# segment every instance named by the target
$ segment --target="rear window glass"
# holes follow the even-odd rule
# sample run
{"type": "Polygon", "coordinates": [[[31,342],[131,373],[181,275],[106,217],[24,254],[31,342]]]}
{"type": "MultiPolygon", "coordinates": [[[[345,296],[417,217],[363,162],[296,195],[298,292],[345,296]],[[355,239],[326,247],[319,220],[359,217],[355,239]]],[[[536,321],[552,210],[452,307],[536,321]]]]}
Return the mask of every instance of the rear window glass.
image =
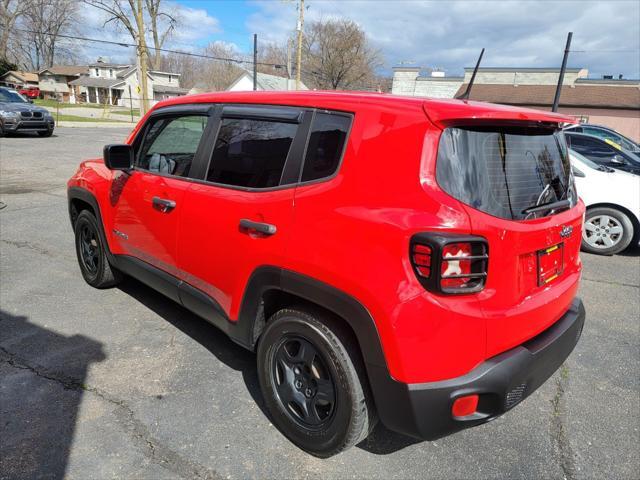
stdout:
{"type": "Polygon", "coordinates": [[[301,180],[304,182],[328,177],[334,174],[338,167],[342,154],[347,134],[350,124],[350,117],[340,115],[324,113],[316,113],[313,122],[305,159],[303,172],[301,180]]]}
{"type": "Polygon", "coordinates": [[[533,214],[524,212],[527,208],[567,199],[573,200],[572,180],[566,146],[563,136],[557,130],[542,128],[486,127],[447,128],[441,136],[437,161],[437,182],[446,192],[462,202],[474,208],[497,217],[516,220],[532,218],[533,214]]]}
{"type": "Polygon", "coordinates": [[[234,186],[253,188],[267,188],[279,185],[286,160],[297,129],[297,124],[258,120],[244,119],[227,119],[222,120],[207,176],[207,181],[234,186]]]}

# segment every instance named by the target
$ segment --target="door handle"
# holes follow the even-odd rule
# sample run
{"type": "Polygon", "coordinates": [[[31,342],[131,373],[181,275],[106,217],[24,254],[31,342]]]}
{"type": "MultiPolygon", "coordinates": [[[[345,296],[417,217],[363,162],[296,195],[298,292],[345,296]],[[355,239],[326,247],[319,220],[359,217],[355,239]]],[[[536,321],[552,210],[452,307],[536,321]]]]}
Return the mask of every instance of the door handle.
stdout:
{"type": "Polygon", "coordinates": [[[277,227],[271,224],[253,221],[248,219],[241,219],[239,224],[241,229],[258,232],[265,235],[274,235],[277,231],[277,227]]]}
{"type": "Polygon", "coordinates": [[[168,213],[176,207],[176,202],[172,200],[166,199],[161,198],[156,196],[152,200],[153,207],[163,213],[168,213]]]}

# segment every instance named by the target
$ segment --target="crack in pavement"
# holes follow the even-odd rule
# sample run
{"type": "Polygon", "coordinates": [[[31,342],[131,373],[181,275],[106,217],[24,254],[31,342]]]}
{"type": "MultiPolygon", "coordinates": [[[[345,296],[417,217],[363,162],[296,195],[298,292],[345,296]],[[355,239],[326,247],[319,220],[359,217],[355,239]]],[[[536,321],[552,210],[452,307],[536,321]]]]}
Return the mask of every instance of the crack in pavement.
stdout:
{"type": "Polygon", "coordinates": [[[114,413],[124,431],[130,436],[134,444],[148,460],[185,479],[219,480],[222,478],[219,474],[196,462],[183,457],[178,453],[163,444],[151,435],[146,425],[136,417],[134,411],[127,405],[125,401],[117,398],[98,388],[84,384],[76,379],[59,372],[53,372],[44,367],[31,365],[13,353],[0,346],[0,359],[12,367],[18,369],[27,370],[37,376],[61,385],[65,390],[80,390],[89,392],[116,407],[114,413]]]}
{"type": "Polygon", "coordinates": [[[601,283],[609,285],[623,286],[627,287],[640,288],[640,285],[627,283],[610,281],[604,280],[598,280],[585,277],[583,277],[583,280],[592,282],[597,283],[601,283]]]}
{"type": "Polygon", "coordinates": [[[551,440],[557,449],[559,457],[559,463],[565,480],[571,480],[575,479],[576,472],[575,461],[575,455],[569,442],[567,430],[564,418],[565,410],[565,404],[564,397],[568,381],[569,371],[567,366],[563,363],[556,384],[556,393],[551,401],[553,409],[551,414],[550,431],[551,440]]]}
{"type": "Polygon", "coordinates": [[[52,252],[31,242],[25,241],[15,241],[11,240],[1,239],[0,242],[19,248],[26,248],[34,251],[43,255],[50,256],[50,257],[54,256],[52,252]]]}

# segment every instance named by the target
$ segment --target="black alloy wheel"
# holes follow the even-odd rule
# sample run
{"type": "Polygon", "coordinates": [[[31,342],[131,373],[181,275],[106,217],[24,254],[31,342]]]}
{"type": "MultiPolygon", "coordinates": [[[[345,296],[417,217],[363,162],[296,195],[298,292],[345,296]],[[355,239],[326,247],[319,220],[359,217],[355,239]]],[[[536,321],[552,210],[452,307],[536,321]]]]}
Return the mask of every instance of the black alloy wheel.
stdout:
{"type": "Polygon", "coordinates": [[[319,429],[329,421],[333,415],[336,403],[335,383],[325,362],[315,347],[306,339],[297,335],[291,335],[285,337],[276,349],[271,368],[272,378],[277,396],[284,410],[288,414],[289,418],[304,428],[313,429],[319,429]]]}
{"type": "Polygon", "coordinates": [[[93,276],[98,273],[99,259],[99,245],[96,231],[91,228],[90,224],[84,223],[80,228],[80,256],[84,267],[89,274],[93,276]]]}

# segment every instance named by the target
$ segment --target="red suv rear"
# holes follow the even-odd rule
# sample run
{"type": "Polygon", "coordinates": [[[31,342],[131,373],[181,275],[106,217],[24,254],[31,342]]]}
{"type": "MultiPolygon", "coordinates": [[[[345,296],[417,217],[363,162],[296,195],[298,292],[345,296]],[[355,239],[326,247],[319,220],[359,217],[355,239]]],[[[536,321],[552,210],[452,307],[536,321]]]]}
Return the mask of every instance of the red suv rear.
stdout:
{"type": "Polygon", "coordinates": [[[188,96],[159,103],[139,124],[124,145],[106,145],[103,159],[84,161],[69,182],[69,204],[81,273],[93,287],[113,286],[124,273],[136,277],[217,326],[238,343],[257,352],[258,373],[267,408],[279,429],[300,447],[319,456],[330,456],[366,438],[378,417],[390,429],[424,439],[433,439],[493,419],[526,398],[560,366],[579,340],[585,316],[581,301],[576,298],[581,268],[579,252],[584,205],[577,199],[564,140],[557,125],[568,120],[556,114],[470,102],[427,100],[368,94],[311,92],[289,93],[235,93],[188,96]]]}

